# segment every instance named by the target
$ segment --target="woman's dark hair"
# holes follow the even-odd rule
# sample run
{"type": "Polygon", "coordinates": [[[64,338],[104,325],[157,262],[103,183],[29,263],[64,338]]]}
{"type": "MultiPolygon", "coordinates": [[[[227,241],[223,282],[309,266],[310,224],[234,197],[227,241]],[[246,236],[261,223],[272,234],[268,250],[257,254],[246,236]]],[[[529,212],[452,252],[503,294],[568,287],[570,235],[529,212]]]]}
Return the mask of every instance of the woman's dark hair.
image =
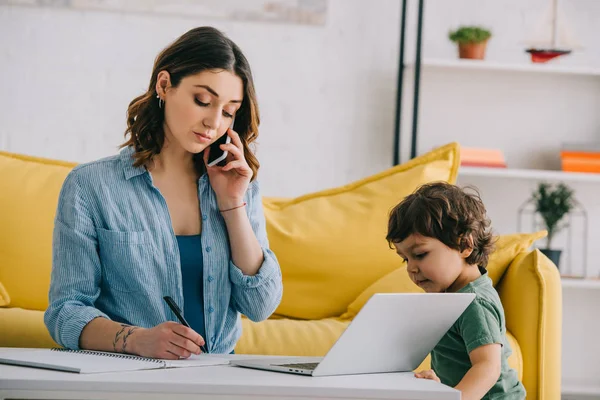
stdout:
{"type": "Polygon", "coordinates": [[[387,239],[390,244],[401,242],[412,234],[416,234],[437,239],[450,248],[461,251],[472,247],[472,252],[466,260],[467,264],[475,264],[485,268],[488,262],[489,255],[493,249],[493,238],[490,228],[490,221],[486,215],[486,210],[478,192],[475,188],[469,187],[474,193],[469,193],[464,189],[454,185],[443,182],[436,182],[420,186],[414,193],[408,196],[390,212],[387,239]]]}
{"type": "MultiPolygon", "coordinates": [[[[236,114],[234,129],[239,135],[243,144],[245,158],[253,172],[253,180],[256,176],[260,164],[248,146],[258,138],[259,112],[251,70],[247,60],[237,45],[217,29],[210,27],[200,27],[188,31],[161,52],[156,58],[147,92],[130,101],[127,113],[127,128],[125,132],[126,141],[121,147],[131,146],[135,149],[134,166],[140,166],[151,160],[153,156],[159,154],[163,146],[165,138],[163,129],[164,113],[156,97],[156,85],[159,72],[165,70],[170,74],[171,85],[176,88],[184,77],[200,73],[205,70],[227,70],[241,78],[244,89],[244,96],[241,106],[236,114]]],[[[201,154],[196,154],[194,158],[197,169],[202,172],[205,168],[201,154]]]]}

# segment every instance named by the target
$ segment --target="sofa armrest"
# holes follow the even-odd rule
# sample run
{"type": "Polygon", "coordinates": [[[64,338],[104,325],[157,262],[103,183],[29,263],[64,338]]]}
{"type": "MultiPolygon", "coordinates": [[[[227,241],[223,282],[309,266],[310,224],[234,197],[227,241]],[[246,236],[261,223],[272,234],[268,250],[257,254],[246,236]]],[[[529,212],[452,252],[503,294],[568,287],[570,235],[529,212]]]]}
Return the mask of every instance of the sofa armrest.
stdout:
{"type": "Polygon", "coordinates": [[[527,391],[527,399],[560,400],[561,394],[561,345],[562,323],[562,289],[560,275],[556,266],[537,250],[520,252],[511,263],[497,287],[505,312],[507,329],[514,335],[521,349],[523,357],[523,383],[527,391]]]}

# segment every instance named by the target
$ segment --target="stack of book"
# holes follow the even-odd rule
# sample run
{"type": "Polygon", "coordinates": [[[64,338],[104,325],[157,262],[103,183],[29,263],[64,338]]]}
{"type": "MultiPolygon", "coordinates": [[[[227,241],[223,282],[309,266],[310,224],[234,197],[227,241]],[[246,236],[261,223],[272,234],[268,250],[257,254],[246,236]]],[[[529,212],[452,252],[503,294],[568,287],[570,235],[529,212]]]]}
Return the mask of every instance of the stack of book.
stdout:
{"type": "Polygon", "coordinates": [[[497,149],[489,149],[477,148],[461,147],[460,154],[461,152],[461,166],[479,167],[507,168],[503,152],[497,149]]]}
{"type": "Polygon", "coordinates": [[[561,158],[562,170],[570,172],[600,173],[600,142],[593,142],[591,143],[569,143],[563,144],[560,154],[561,158]]]}

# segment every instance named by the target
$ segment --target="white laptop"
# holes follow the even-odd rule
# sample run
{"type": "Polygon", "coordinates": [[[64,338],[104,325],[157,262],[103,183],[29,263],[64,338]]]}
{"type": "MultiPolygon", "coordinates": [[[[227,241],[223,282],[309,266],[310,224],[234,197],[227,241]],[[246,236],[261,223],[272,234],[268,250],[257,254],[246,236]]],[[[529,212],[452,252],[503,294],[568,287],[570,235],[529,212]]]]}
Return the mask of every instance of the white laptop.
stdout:
{"type": "Polygon", "coordinates": [[[417,368],[473,300],[476,294],[448,293],[420,294],[375,294],[369,300],[324,357],[294,357],[286,358],[231,360],[231,365],[257,369],[314,376],[321,376],[412,371],[417,368]]]}

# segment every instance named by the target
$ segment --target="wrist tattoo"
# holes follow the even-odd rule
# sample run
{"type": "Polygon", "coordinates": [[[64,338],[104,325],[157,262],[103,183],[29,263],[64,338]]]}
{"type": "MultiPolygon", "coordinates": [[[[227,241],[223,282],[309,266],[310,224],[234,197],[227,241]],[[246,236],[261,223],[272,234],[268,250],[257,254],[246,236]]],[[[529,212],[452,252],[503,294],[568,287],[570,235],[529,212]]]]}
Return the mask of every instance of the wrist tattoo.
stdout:
{"type": "Polygon", "coordinates": [[[130,327],[128,331],[123,337],[122,352],[124,353],[126,352],[127,342],[128,337],[136,330],[137,330],[138,327],[130,327]]]}
{"type": "Polygon", "coordinates": [[[117,344],[119,340],[123,334],[125,330],[130,326],[126,324],[120,324],[121,326],[121,328],[116,334],[113,341],[113,348],[114,352],[118,352],[117,348],[117,344]]]}

